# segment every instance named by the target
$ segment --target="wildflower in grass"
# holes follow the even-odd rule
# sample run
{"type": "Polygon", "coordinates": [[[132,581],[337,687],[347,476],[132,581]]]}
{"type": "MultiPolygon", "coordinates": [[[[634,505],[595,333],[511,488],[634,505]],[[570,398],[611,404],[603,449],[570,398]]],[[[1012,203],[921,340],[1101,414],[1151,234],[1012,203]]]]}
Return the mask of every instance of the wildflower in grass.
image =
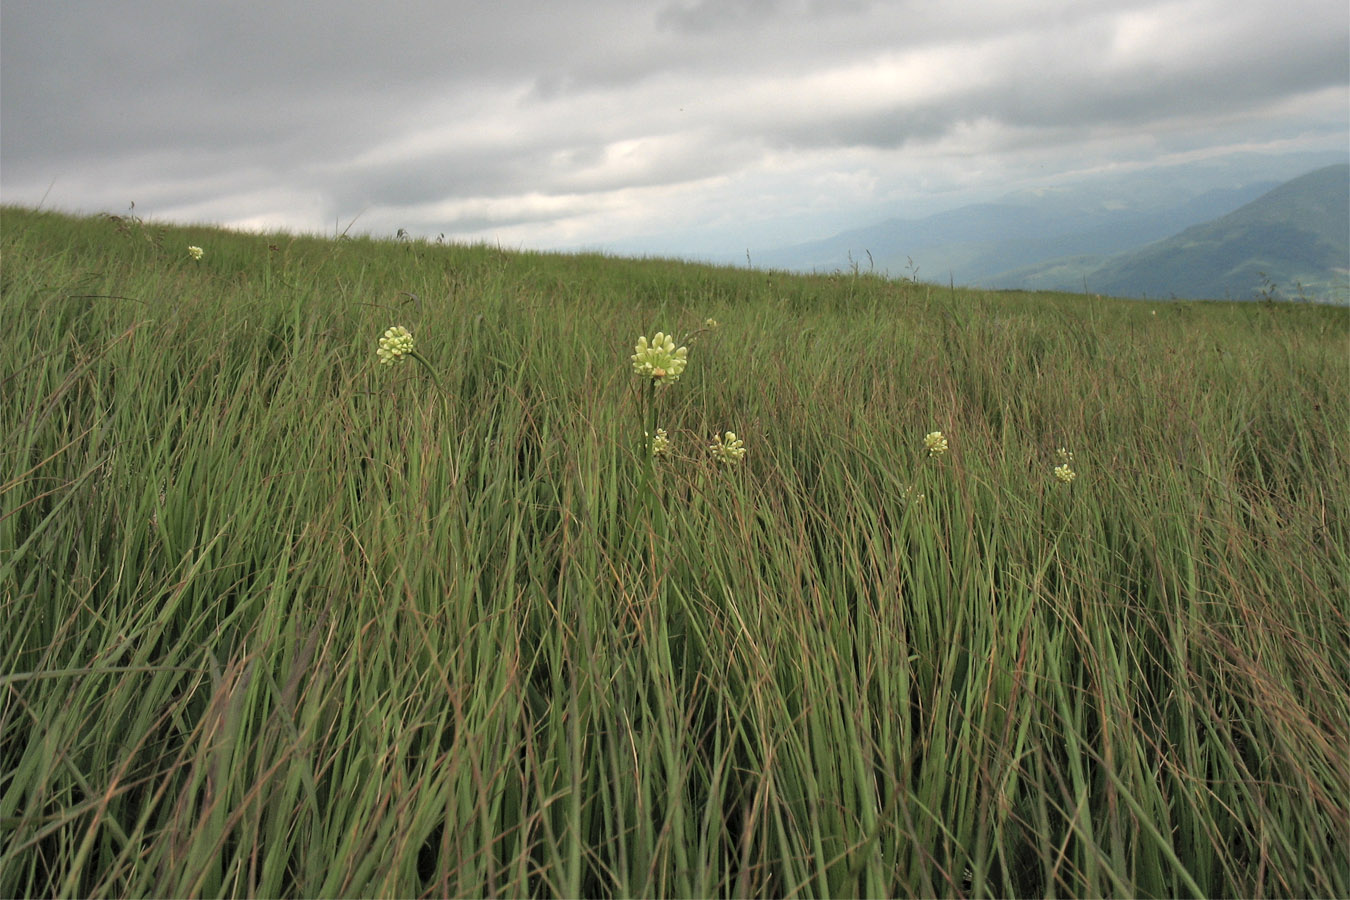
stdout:
{"type": "Polygon", "coordinates": [[[672,337],[658,331],[649,345],[646,336],[640,337],[631,358],[634,370],[639,375],[652,378],[654,384],[669,384],[676,381],[687,365],[687,347],[676,348],[672,337]]]}
{"type": "Polygon", "coordinates": [[[905,487],[902,499],[905,504],[911,506],[916,506],[922,502],[925,495],[921,492],[916,490],[916,485],[910,485],[905,487]]]}
{"type": "Polygon", "coordinates": [[[414,339],[410,332],[403,326],[393,326],[386,330],[379,342],[377,354],[380,364],[389,365],[403,360],[414,351],[414,339]]]}
{"type": "Polygon", "coordinates": [[[1063,447],[1059,447],[1056,452],[1056,456],[1059,462],[1066,465],[1071,463],[1074,459],[1074,454],[1070,451],[1063,447]]]}
{"type": "Polygon", "coordinates": [[[200,260],[203,256],[204,251],[200,246],[190,245],[187,249],[188,254],[195,260],[200,260]]]}
{"type": "Polygon", "coordinates": [[[714,330],[721,326],[720,325],[715,318],[709,318],[705,319],[704,325],[705,329],[714,330]]]}
{"type": "Polygon", "coordinates": [[[413,336],[404,326],[396,325],[387,329],[378,342],[377,356],[381,365],[391,365],[411,357],[424,367],[441,393],[446,393],[438,374],[428,361],[416,350],[413,336]]]}
{"type": "MultiPolygon", "coordinates": [[[[666,430],[658,428],[654,439],[651,439],[651,452],[653,456],[663,456],[668,454],[670,443],[666,430]]],[[[645,436],[650,438],[650,434],[645,436]]]]}
{"type": "Polygon", "coordinates": [[[1076,478],[1076,474],[1067,462],[1053,468],[1055,476],[1060,482],[1067,484],[1071,482],[1076,478]]]}
{"type": "Polygon", "coordinates": [[[926,435],[924,441],[924,446],[928,451],[930,457],[940,455],[948,451],[948,443],[942,432],[938,431],[934,431],[926,435]]]}
{"type": "Polygon", "coordinates": [[[743,440],[737,438],[734,432],[727,431],[724,435],[715,437],[713,443],[709,445],[709,451],[717,461],[730,465],[742,460],[746,453],[743,440]]]}

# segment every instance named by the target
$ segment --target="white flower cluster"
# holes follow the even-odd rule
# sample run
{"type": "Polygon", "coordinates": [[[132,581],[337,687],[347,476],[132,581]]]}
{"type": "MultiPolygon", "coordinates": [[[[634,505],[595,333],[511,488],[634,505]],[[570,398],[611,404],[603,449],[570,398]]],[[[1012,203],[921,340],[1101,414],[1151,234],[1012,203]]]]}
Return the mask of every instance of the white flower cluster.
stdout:
{"type": "Polygon", "coordinates": [[[410,332],[403,326],[394,326],[386,330],[380,341],[377,355],[381,364],[388,365],[401,361],[414,350],[414,339],[410,332]]]}
{"type": "Polygon", "coordinates": [[[687,347],[676,348],[672,337],[661,332],[657,332],[649,345],[646,336],[640,337],[631,358],[634,370],[638,375],[651,378],[658,384],[669,384],[676,381],[687,366],[687,347]]]}
{"type": "Polygon", "coordinates": [[[734,432],[727,431],[724,435],[715,437],[713,443],[709,445],[709,451],[717,461],[729,465],[741,461],[746,453],[743,440],[738,438],[734,432]]]}

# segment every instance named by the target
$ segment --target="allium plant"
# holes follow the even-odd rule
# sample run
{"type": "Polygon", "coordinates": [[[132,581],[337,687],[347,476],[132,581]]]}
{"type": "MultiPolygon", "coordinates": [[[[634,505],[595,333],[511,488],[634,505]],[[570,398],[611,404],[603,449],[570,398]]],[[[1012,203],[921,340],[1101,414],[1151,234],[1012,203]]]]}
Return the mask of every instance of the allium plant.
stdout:
{"type": "Polygon", "coordinates": [[[391,327],[385,331],[379,342],[377,353],[381,365],[390,365],[403,361],[414,352],[415,346],[412,334],[402,325],[391,327]]]}
{"type": "Polygon", "coordinates": [[[655,437],[651,439],[651,452],[653,456],[663,456],[668,455],[670,443],[666,429],[658,428],[655,433],[655,437]]]}
{"type": "Polygon", "coordinates": [[[1053,470],[1055,477],[1061,482],[1065,484],[1071,483],[1078,474],[1073,470],[1071,465],[1074,460],[1073,452],[1064,447],[1059,447],[1056,452],[1056,457],[1059,463],[1053,470]]]}
{"type": "Polygon", "coordinates": [[[633,370],[644,382],[640,397],[640,414],[643,425],[643,459],[640,491],[647,518],[656,534],[648,549],[648,562],[655,573],[659,549],[666,533],[667,520],[655,471],[655,457],[669,453],[669,439],[665,430],[656,427],[656,390],[658,386],[669,386],[677,380],[687,366],[687,347],[676,348],[673,337],[658,331],[650,343],[645,336],[640,337],[630,358],[633,370]]]}
{"type": "Polygon", "coordinates": [[[444,389],[436,372],[425,358],[416,351],[414,337],[408,329],[400,324],[386,329],[378,343],[377,354],[380,364],[388,366],[400,363],[410,357],[417,360],[428,372],[439,390],[444,394],[444,389]]]}
{"type": "Polygon", "coordinates": [[[655,390],[657,386],[667,386],[677,381],[687,366],[688,350],[685,346],[676,347],[673,337],[658,331],[649,343],[645,335],[639,338],[630,359],[634,373],[645,380],[643,402],[644,441],[646,445],[646,456],[648,460],[659,453],[657,445],[664,432],[656,428],[655,390]]]}
{"type": "Polygon", "coordinates": [[[743,440],[738,438],[734,432],[728,431],[720,436],[716,436],[708,448],[714,459],[724,464],[730,465],[741,461],[746,453],[743,440]]]}
{"type": "Polygon", "coordinates": [[[687,347],[682,346],[677,349],[672,337],[661,332],[657,332],[649,345],[646,336],[640,336],[635,347],[635,352],[631,357],[634,370],[638,375],[651,378],[653,385],[669,385],[677,381],[687,364],[687,347]]]}

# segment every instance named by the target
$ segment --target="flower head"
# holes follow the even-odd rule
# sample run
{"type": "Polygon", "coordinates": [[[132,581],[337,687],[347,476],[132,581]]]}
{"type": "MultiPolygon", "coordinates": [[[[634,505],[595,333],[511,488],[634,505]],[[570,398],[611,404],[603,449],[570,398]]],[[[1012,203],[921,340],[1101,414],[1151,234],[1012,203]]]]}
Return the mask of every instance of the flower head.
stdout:
{"type": "Polygon", "coordinates": [[[939,455],[948,451],[948,443],[942,432],[938,431],[934,431],[926,435],[924,441],[924,448],[928,450],[930,457],[939,455]]]}
{"type": "Polygon", "coordinates": [[[704,327],[711,330],[714,330],[720,327],[720,323],[714,318],[707,318],[704,323],[704,327]]]}
{"type": "Polygon", "coordinates": [[[195,260],[200,260],[203,256],[204,252],[200,246],[190,245],[187,249],[188,254],[195,260]]]}
{"type": "Polygon", "coordinates": [[[651,440],[651,452],[653,456],[663,456],[668,454],[670,443],[666,430],[657,428],[655,438],[651,440]]]}
{"type": "Polygon", "coordinates": [[[1063,447],[1059,447],[1056,452],[1056,456],[1060,463],[1066,465],[1070,463],[1074,460],[1074,454],[1070,451],[1063,447]]]}
{"type": "Polygon", "coordinates": [[[410,332],[403,326],[393,326],[388,329],[380,339],[377,354],[382,365],[389,365],[401,361],[414,351],[414,339],[410,332]]]}
{"type": "Polygon", "coordinates": [[[1067,462],[1066,462],[1054,468],[1054,476],[1061,482],[1067,484],[1073,481],[1076,476],[1076,474],[1067,462]]]}
{"type": "Polygon", "coordinates": [[[676,349],[673,338],[658,331],[649,345],[646,336],[640,337],[631,358],[634,370],[638,375],[652,378],[654,382],[661,384],[669,384],[676,381],[687,365],[687,346],[676,349]]]}
{"type": "Polygon", "coordinates": [[[709,451],[717,461],[730,465],[742,460],[746,452],[743,445],[743,440],[737,438],[734,432],[727,431],[724,435],[715,437],[713,442],[709,446],[709,451]]]}

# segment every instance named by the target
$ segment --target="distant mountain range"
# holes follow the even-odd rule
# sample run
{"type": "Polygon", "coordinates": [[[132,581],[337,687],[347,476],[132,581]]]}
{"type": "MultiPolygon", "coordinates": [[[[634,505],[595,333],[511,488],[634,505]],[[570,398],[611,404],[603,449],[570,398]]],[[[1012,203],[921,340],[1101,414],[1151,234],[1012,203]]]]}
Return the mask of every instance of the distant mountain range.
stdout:
{"type": "Polygon", "coordinates": [[[1250,299],[1267,295],[1347,302],[1350,296],[1350,165],[1340,164],[1322,168],[1286,182],[1260,181],[1193,192],[1157,180],[1013,194],[995,203],[973,205],[920,219],[894,219],[818,241],[758,254],[757,266],[825,272],[857,266],[928,281],[989,288],[1082,291],[1118,296],[1250,299]]]}
{"type": "Polygon", "coordinates": [[[1140,249],[1104,259],[1092,257],[1053,261],[1006,272],[992,279],[1002,285],[1042,289],[1081,290],[1084,283],[1095,293],[1133,297],[1243,299],[1284,297],[1346,302],[1350,299],[1350,165],[1336,165],[1314,171],[1277,187],[1232,212],[1140,249]]]}

